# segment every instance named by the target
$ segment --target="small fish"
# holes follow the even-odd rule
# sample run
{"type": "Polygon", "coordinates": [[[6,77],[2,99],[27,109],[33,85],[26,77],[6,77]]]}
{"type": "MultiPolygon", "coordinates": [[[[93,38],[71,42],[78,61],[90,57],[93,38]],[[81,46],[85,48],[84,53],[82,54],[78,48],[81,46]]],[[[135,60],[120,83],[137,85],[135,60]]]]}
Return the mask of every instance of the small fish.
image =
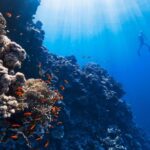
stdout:
{"type": "Polygon", "coordinates": [[[18,138],[18,136],[17,135],[13,135],[9,137],[12,139],[15,140],[19,139],[18,138]]]}
{"type": "Polygon", "coordinates": [[[17,91],[16,94],[17,96],[22,97],[23,96],[23,92],[17,91]]]}
{"type": "Polygon", "coordinates": [[[40,121],[41,119],[41,117],[33,119],[36,121],[40,121]]]}
{"type": "Polygon", "coordinates": [[[59,97],[55,97],[50,100],[57,102],[56,101],[60,100],[59,99],[59,97]]]}
{"type": "Polygon", "coordinates": [[[12,13],[8,12],[6,14],[7,17],[11,18],[12,17],[12,13]]]}
{"type": "Polygon", "coordinates": [[[38,137],[37,139],[36,137],[36,141],[41,141],[42,139],[42,137],[38,137]]]}
{"type": "Polygon", "coordinates": [[[65,87],[61,85],[60,88],[63,92],[65,89],[65,87]]]}
{"type": "Polygon", "coordinates": [[[69,83],[68,80],[64,80],[64,81],[67,85],[69,83]]]}
{"type": "Polygon", "coordinates": [[[22,126],[19,124],[12,124],[11,127],[14,128],[18,128],[22,126]]]}
{"type": "Polygon", "coordinates": [[[58,114],[59,110],[60,112],[60,107],[53,106],[51,109],[51,112],[54,114],[58,114]]]}
{"type": "Polygon", "coordinates": [[[32,112],[25,112],[24,115],[26,117],[28,117],[32,115],[32,112]]]}
{"type": "Polygon", "coordinates": [[[57,125],[62,125],[64,123],[62,122],[58,122],[57,125]]]}
{"type": "Polygon", "coordinates": [[[44,145],[45,148],[47,148],[49,144],[49,141],[47,140],[44,145]]]}
{"type": "Polygon", "coordinates": [[[29,129],[29,130],[33,130],[34,129],[36,125],[34,123],[29,129]]]}
{"type": "Polygon", "coordinates": [[[17,87],[17,91],[23,91],[23,88],[21,87],[17,87]]]}

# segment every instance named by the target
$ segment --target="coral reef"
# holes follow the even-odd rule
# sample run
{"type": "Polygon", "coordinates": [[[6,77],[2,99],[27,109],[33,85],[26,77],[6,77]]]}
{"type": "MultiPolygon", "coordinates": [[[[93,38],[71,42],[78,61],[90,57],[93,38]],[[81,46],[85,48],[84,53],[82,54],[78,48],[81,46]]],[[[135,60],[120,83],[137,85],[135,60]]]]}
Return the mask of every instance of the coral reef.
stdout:
{"type": "MultiPolygon", "coordinates": [[[[54,105],[57,101],[62,99],[60,93],[59,95],[58,91],[50,90],[46,82],[40,79],[29,79],[25,84],[23,87],[23,89],[24,93],[23,98],[28,105],[29,108],[32,108],[32,111],[40,116],[41,120],[39,121],[46,120],[50,120],[51,123],[52,117],[52,113],[53,115],[55,114],[53,109],[58,108],[55,106],[54,105]]],[[[58,111],[55,112],[58,113],[58,111]]]]}
{"type": "MultiPolygon", "coordinates": [[[[0,51],[0,134],[1,132],[0,139],[0,143],[1,141],[0,148],[3,149],[15,149],[18,147],[20,148],[21,142],[24,146],[24,148],[32,148],[33,144],[33,138],[35,143],[39,138],[42,139],[45,134],[49,132],[52,120],[57,121],[57,118],[60,111],[60,107],[55,106],[55,103],[62,99],[62,97],[58,91],[52,89],[48,82],[52,79],[48,76],[47,82],[44,81],[40,79],[30,79],[26,80],[24,74],[19,72],[15,73],[15,69],[21,67],[21,63],[25,60],[26,56],[26,52],[21,46],[16,43],[11,41],[6,35],[5,29],[6,27],[6,22],[2,14],[0,14],[0,46],[1,44],[0,51]],[[17,142],[13,140],[18,140],[17,142]]],[[[45,144],[48,146],[48,142],[45,144]]]]}
{"type": "Polygon", "coordinates": [[[15,67],[21,67],[21,62],[25,59],[26,55],[26,53],[24,49],[20,46],[14,42],[13,42],[6,36],[4,31],[6,26],[6,22],[2,15],[3,14],[0,14],[1,26],[0,24],[1,27],[0,32],[1,30],[0,39],[0,46],[1,44],[0,51],[0,95],[0,117],[4,118],[11,117],[11,115],[15,113],[16,111],[20,109],[19,107],[19,103],[14,96],[15,92],[17,86],[22,86],[25,82],[26,80],[24,74],[23,74],[19,72],[15,73],[14,71],[15,67]],[[11,95],[8,94],[11,93],[11,95]]]}
{"type": "MultiPolygon", "coordinates": [[[[4,15],[8,23],[7,30],[9,29],[8,36],[27,50],[28,57],[23,64],[21,71],[29,78],[33,77],[38,79],[41,75],[45,81],[48,73],[51,79],[48,83],[54,87],[59,88],[65,100],[57,102],[58,106],[54,106],[51,110],[55,117],[52,120],[50,127],[50,134],[43,135],[43,131],[48,125],[39,125],[35,132],[34,138],[29,136],[30,141],[33,141],[32,146],[36,149],[45,149],[45,148],[53,150],[128,150],[150,150],[150,141],[136,125],[133,121],[132,113],[128,105],[122,99],[123,95],[125,94],[120,84],[110,77],[106,70],[105,70],[96,64],[89,64],[82,68],[78,66],[76,59],[72,56],[65,58],[49,53],[47,49],[41,45],[44,38],[44,32],[41,27],[43,23],[39,22],[34,23],[33,21],[34,15],[39,5],[39,0],[21,0],[23,1],[15,0],[0,0],[0,10],[4,15]],[[60,105],[62,109],[59,118],[56,112],[60,111],[60,105]],[[58,117],[59,122],[55,123],[55,118],[58,117]],[[37,134],[37,131],[41,137],[42,135],[42,140],[37,134]],[[31,11],[26,11],[27,7],[31,11]],[[47,140],[51,141],[49,145],[47,140]],[[34,139],[37,136],[37,140],[34,139]]],[[[18,142],[17,149],[24,150],[29,148],[22,146],[24,144],[21,139],[16,141],[18,142]]],[[[39,118],[33,114],[30,129],[34,128],[34,120],[39,118]]],[[[26,97],[31,96],[31,102],[37,103],[36,99],[29,92],[26,97]]],[[[24,86],[24,90],[30,88],[34,90],[34,86],[32,85],[28,87],[28,84],[24,86]]],[[[42,95],[45,86],[41,86],[44,87],[38,91],[38,95],[42,95]]],[[[28,129],[23,132],[30,135],[31,131],[28,129]]],[[[38,80],[29,80],[29,82],[41,82],[38,80]]],[[[7,67],[3,70],[1,72],[7,72],[7,67]]],[[[30,115],[27,111],[25,115],[30,115]]],[[[5,145],[9,147],[10,143],[5,145]]],[[[20,117],[23,118],[24,114],[20,117]]],[[[53,88],[49,90],[53,90],[53,88]]]]}

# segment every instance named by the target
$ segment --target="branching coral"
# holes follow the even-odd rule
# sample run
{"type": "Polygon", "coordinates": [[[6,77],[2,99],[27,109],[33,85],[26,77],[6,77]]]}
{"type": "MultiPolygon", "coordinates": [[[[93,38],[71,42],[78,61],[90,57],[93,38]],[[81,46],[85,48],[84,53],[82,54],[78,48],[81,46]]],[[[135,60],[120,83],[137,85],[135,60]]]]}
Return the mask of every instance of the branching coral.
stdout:
{"type": "Polygon", "coordinates": [[[55,102],[61,99],[61,95],[56,91],[50,90],[47,84],[47,83],[40,79],[29,79],[25,84],[23,87],[23,89],[25,93],[23,97],[23,98],[28,104],[28,106],[30,109],[31,107],[33,112],[43,117],[41,118],[44,119],[51,119],[52,115],[50,114],[55,114],[51,111],[53,110],[55,106],[54,107],[55,102]]]}
{"type": "Polygon", "coordinates": [[[60,109],[59,107],[55,106],[55,104],[57,101],[62,99],[62,97],[57,90],[52,90],[44,80],[38,79],[28,79],[27,81],[23,73],[17,72],[16,74],[14,69],[18,67],[20,68],[22,63],[26,57],[26,53],[24,49],[19,45],[8,38],[5,34],[6,21],[0,13],[0,128],[0,132],[3,132],[0,137],[0,141],[5,141],[9,143],[10,139],[16,140],[21,137],[26,141],[26,145],[31,147],[30,139],[34,137],[43,136],[45,132],[49,130],[51,126],[51,122],[58,117],[60,109]],[[9,131],[9,135],[7,134],[9,131]],[[3,125],[6,124],[6,126],[3,125]]]}

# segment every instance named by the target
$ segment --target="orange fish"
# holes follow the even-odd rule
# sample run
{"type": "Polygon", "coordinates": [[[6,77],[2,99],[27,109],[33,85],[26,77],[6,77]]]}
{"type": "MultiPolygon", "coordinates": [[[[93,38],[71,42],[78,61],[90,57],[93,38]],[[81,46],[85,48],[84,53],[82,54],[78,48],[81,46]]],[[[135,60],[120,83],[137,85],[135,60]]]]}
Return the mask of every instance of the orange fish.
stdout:
{"type": "Polygon", "coordinates": [[[51,109],[51,112],[54,114],[58,114],[59,110],[60,112],[60,107],[53,106],[51,109]]]}
{"type": "Polygon", "coordinates": [[[47,140],[44,145],[45,148],[47,148],[49,144],[49,141],[47,140]]]}
{"type": "Polygon", "coordinates": [[[28,117],[32,115],[32,112],[25,112],[24,115],[26,117],[28,117]]]}
{"type": "Polygon", "coordinates": [[[7,11],[6,16],[10,18],[12,17],[12,14],[9,12],[8,13],[7,11]]]}
{"type": "Polygon", "coordinates": [[[11,127],[14,128],[18,128],[22,126],[19,124],[12,124],[11,127]]]}
{"type": "Polygon", "coordinates": [[[56,97],[55,97],[50,100],[54,101],[56,101],[60,100],[56,97]]]}
{"type": "Polygon", "coordinates": [[[63,92],[65,89],[65,87],[64,86],[60,86],[60,88],[63,92]]]}
{"type": "Polygon", "coordinates": [[[34,129],[36,125],[34,123],[29,129],[29,130],[33,130],[34,129]]]}
{"type": "Polygon", "coordinates": [[[22,97],[23,96],[23,92],[17,91],[16,94],[17,96],[22,97]]]}
{"type": "Polygon", "coordinates": [[[15,140],[19,138],[18,137],[17,135],[13,135],[11,136],[10,137],[10,138],[15,140]]]}
{"type": "Polygon", "coordinates": [[[37,139],[36,137],[36,141],[41,141],[42,139],[42,137],[38,137],[37,139]]]}
{"type": "Polygon", "coordinates": [[[23,88],[21,87],[17,87],[17,91],[23,91],[23,88]]]}

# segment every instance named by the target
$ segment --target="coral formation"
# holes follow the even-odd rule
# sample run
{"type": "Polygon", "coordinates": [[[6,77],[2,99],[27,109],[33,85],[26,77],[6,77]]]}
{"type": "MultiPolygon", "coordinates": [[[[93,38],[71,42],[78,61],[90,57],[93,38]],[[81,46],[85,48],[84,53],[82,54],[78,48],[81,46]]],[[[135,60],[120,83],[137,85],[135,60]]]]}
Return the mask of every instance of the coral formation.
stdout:
{"type": "MultiPolygon", "coordinates": [[[[50,54],[46,48],[41,45],[44,37],[44,32],[41,27],[42,23],[41,22],[33,23],[33,16],[36,12],[36,10],[39,5],[39,0],[21,0],[23,1],[15,0],[0,0],[0,10],[6,18],[8,24],[7,27],[9,31],[8,36],[21,45],[27,50],[28,56],[22,66],[22,70],[27,78],[33,77],[38,79],[40,73],[45,80],[47,72],[52,77],[50,84],[51,84],[60,89],[64,97],[63,102],[59,102],[57,106],[52,107],[52,111],[55,116],[50,126],[50,134],[43,136],[43,129],[45,129],[46,125],[36,127],[36,140],[29,135],[29,138],[33,145],[34,149],[38,149],[65,150],[115,150],[119,149],[126,150],[150,150],[150,143],[148,139],[137,127],[133,120],[132,113],[128,105],[122,99],[124,92],[120,84],[117,83],[114,79],[110,77],[106,70],[95,64],[89,64],[82,68],[78,66],[76,59],[72,56],[64,58],[56,55],[50,54]],[[55,118],[57,118],[57,113],[60,109],[60,105],[62,109],[59,118],[59,122],[55,123],[55,118]],[[52,142],[48,145],[48,139],[52,142]],[[31,11],[26,11],[27,7],[31,11]],[[8,15],[8,11],[11,15],[8,15]],[[43,140],[41,140],[41,135],[43,140]]],[[[34,128],[34,120],[39,118],[33,115],[32,123],[24,133],[29,134],[31,133],[30,129],[34,128]]],[[[20,138],[18,141],[17,149],[23,150],[29,148],[22,146],[24,144],[20,138]]],[[[31,115],[26,111],[25,116],[31,115]]],[[[6,144],[7,150],[10,144],[6,144]]],[[[4,145],[0,144],[2,150],[4,145]]],[[[25,84],[25,90],[28,89],[25,84]]],[[[20,117],[24,118],[24,114],[20,117]]],[[[34,86],[30,86],[34,89],[34,86]]],[[[34,95],[30,96],[34,98],[34,95]]],[[[14,135],[13,138],[17,138],[14,135]]],[[[39,82],[38,80],[34,82],[39,82]]],[[[5,70],[1,72],[5,72],[5,70]]]]}
{"type": "MultiPolygon", "coordinates": [[[[59,95],[58,91],[50,90],[47,84],[47,83],[40,79],[30,79],[29,78],[23,87],[23,90],[25,94],[24,93],[23,98],[28,105],[29,108],[32,108],[32,111],[37,114],[41,117],[41,121],[46,119],[51,121],[52,119],[53,110],[56,106],[53,105],[57,102],[57,101],[62,99],[60,93],[59,95]]],[[[56,113],[58,112],[57,110],[56,113]]]]}
{"type": "Polygon", "coordinates": [[[6,21],[4,17],[3,17],[1,13],[0,14],[0,34],[2,35],[6,33],[5,31],[6,25],[6,21]]]}
{"type": "Polygon", "coordinates": [[[11,115],[15,113],[16,111],[20,109],[19,107],[19,103],[16,99],[13,92],[15,92],[17,86],[22,86],[25,82],[26,80],[24,74],[19,72],[15,73],[14,71],[15,67],[19,67],[21,66],[21,62],[25,59],[26,55],[26,53],[24,49],[20,46],[14,42],[13,42],[4,34],[5,32],[4,31],[6,26],[6,22],[2,15],[3,14],[0,14],[0,18],[1,22],[0,25],[1,29],[0,30],[2,31],[0,35],[0,46],[1,44],[0,51],[0,95],[0,117],[4,118],[11,117],[11,115]],[[11,93],[10,95],[8,94],[11,93]]]}
{"type": "MultiPolygon", "coordinates": [[[[60,111],[60,107],[55,106],[56,102],[62,99],[62,97],[57,90],[53,90],[49,85],[49,84],[44,81],[40,79],[30,79],[26,80],[24,74],[19,72],[15,73],[15,69],[21,67],[21,63],[25,60],[26,56],[26,52],[21,46],[16,43],[11,41],[5,34],[6,22],[1,13],[0,16],[1,21],[0,26],[0,46],[1,44],[0,51],[0,131],[1,133],[0,138],[0,142],[3,142],[5,144],[1,144],[1,148],[5,148],[10,149],[15,149],[20,144],[20,139],[24,143],[24,147],[32,148],[32,139],[34,138],[35,142],[37,138],[44,136],[45,132],[49,132],[52,120],[57,118],[60,111]],[[18,140],[19,142],[11,141],[13,140],[18,140]]],[[[47,80],[48,81],[52,80],[49,77],[47,80]]],[[[48,143],[45,144],[48,146],[48,143]]]]}

